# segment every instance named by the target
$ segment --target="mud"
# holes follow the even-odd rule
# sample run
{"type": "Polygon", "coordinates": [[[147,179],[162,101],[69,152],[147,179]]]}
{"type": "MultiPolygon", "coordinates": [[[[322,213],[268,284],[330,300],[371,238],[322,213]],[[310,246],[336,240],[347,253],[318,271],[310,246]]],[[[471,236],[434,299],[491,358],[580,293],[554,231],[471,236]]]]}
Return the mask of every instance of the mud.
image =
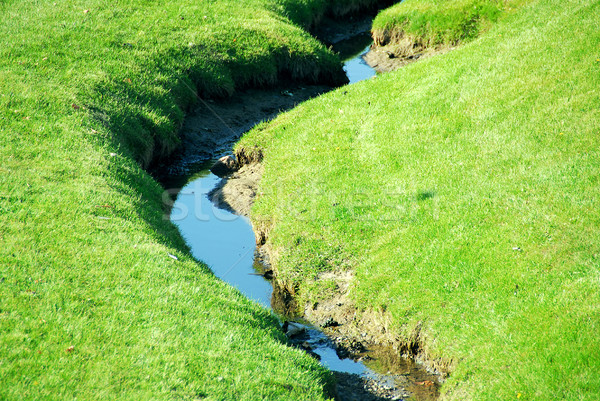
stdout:
{"type": "Polygon", "coordinates": [[[234,97],[220,100],[206,99],[200,99],[196,107],[188,115],[181,130],[181,143],[176,151],[169,159],[163,160],[150,168],[150,173],[167,189],[174,189],[181,188],[193,173],[200,170],[198,166],[208,161],[227,154],[231,154],[231,143],[233,143],[260,121],[266,121],[270,120],[282,112],[290,109],[304,101],[329,91],[334,88],[327,86],[310,86],[286,85],[282,83],[278,88],[268,89],[251,89],[240,92],[234,97]]]}
{"type": "Polygon", "coordinates": [[[264,170],[262,164],[258,163],[253,163],[244,166],[239,170],[230,175],[227,179],[222,181],[209,195],[214,204],[221,208],[243,216],[249,217],[252,204],[258,190],[258,186],[264,170]]]}
{"type": "Polygon", "coordinates": [[[419,60],[423,60],[433,56],[446,53],[454,49],[453,47],[423,48],[413,46],[409,43],[379,45],[373,44],[370,50],[363,58],[368,65],[375,69],[377,73],[385,73],[393,71],[419,60]]]}

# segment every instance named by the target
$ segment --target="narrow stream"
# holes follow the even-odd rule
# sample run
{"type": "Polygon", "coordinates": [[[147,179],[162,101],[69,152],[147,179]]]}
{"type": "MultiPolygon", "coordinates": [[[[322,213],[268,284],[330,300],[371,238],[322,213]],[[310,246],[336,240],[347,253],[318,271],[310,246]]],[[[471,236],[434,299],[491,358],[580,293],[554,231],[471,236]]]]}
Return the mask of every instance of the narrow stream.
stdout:
{"type": "MultiPolygon", "coordinates": [[[[231,146],[242,133],[227,127],[231,133],[227,144],[219,143],[218,150],[207,159],[195,161],[185,167],[187,172],[197,171],[193,174],[183,174],[183,178],[177,174],[162,181],[171,187],[180,187],[170,217],[190,246],[194,257],[206,263],[218,277],[235,287],[248,297],[267,308],[271,308],[271,296],[273,289],[269,281],[259,274],[264,270],[255,259],[256,247],[255,237],[248,219],[217,207],[210,201],[209,194],[222,180],[209,171],[210,166],[220,157],[231,153],[231,146]],[[187,181],[183,186],[182,180],[187,181]]],[[[340,392],[339,399],[407,399],[430,400],[437,396],[437,390],[426,381],[418,382],[420,376],[411,380],[410,376],[420,369],[412,362],[399,358],[390,362],[375,353],[367,353],[366,363],[339,356],[333,341],[317,328],[299,322],[304,330],[301,340],[317,355],[324,366],[337,373],[336,377],[359,377],[364,388],[366,384],[377,387],[367,398],[359,395],[348,396],[348,391],[340,392]]],[[[338,43],[334,47],[344,60],[344,68],[351,83],[357,82],[375,76],[376,72],[361,59],[368,50],[372,40],[367,32],[338,43]]],[[[264,118],[264,114],[255,118],[255,124],[264,118]]],[[[207,126],[201,129],[212,131],[207,126]]]]}

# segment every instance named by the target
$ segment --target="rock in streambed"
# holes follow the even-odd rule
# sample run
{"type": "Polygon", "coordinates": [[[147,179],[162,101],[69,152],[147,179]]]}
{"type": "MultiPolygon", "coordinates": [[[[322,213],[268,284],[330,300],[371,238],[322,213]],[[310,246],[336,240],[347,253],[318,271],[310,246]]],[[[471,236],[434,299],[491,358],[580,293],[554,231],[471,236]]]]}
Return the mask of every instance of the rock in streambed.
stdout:
{"type": "Polygon", "coordinates": [[[219,177],[225,177],[235,172],[240,168],[235,157],[231,155],[225,156],[220,158],[210,169],[212,173],[219,177]]]}

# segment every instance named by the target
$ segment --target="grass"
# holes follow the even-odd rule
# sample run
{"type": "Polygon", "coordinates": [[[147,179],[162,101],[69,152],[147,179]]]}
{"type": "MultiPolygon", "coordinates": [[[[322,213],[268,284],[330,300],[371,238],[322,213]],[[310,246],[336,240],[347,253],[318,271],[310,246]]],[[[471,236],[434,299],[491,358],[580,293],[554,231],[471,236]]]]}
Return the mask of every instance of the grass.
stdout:
{"type": "Polygon", "coordinates": [[[600,338],[600,215],[597,210],[600,197],[600,36],[598,26],[600,3],[592,0],[576,1],[537,0],[502,18],[482,36],[452,52],[411,65],[393,73],[347,87],[312,100],[247,134],[236,148],[262,151],[265,169],[260,196],[253,210],[253,220],[269,227],[269,243],[277,257],[273,261],[281,277],[308,302],[319,296],[310,291],[322,272],[351,270],[355,275],[351,295],[360,310],[384,312],[389,316],[388,336],[409,339],[419,326],[421,348],[430,358],[447,360],[453,372],[442,388],[444,399],[594,400],[599,398],[600,338]]]}
{"type": "Polygon", "coordinates": [[[187,0],[155,2],[128,0],[109,3],[96,0],[81,1],[9,0],[0,3],[0,213],[0,399],[323,399],[332,378],[315,360],[287,346],[273,316],[215,278],[206,267],[193,260],[175,228],[163,218],[162,190],[143,169],[156,159],[168,155],[178,144],[177,130],[196,95],[226,96],[245,86],[269,85],[282,78],[308,82],[340,81],[340,60],[300,27],[310,25],[312,14],[299,12],[308,9],[325,12],[323,1],[269,0],[196,2],[187,0]]]}
{"type": "Polygon", "coordinates": [[[474,39],[491,26],[505,13],[527,2],[527,0],[461,0],[445,1],[423,0],[406,0],[401,3],[387,9],[380,13],[373,22],[373,36],[377,45],[396,45],[398,54],[409,54],[428,48],[435,48],[453,46],[474,39]]]}

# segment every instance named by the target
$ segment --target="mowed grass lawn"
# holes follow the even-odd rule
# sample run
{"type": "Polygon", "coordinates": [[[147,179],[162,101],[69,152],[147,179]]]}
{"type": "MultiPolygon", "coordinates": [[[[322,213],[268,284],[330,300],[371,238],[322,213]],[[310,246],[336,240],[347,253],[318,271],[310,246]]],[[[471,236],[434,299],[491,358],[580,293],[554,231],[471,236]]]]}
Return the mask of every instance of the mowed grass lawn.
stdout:
{"type": "Polygon", "coordinates": [[[332,377],[312,358],[287,346],[274,317],[214,277],[206,267],[194,261],[173,225],[163,218],[162,190],[143,169],[158,157],[168,155],[178,144],[177,130],[196,95],[227,95],[244,86],[273,84],[280,76],[308,82],[340,80],[340,60],[300,27],[310,25],[329,5],[323,1],[270,0],[234,1],[68,1],[0,1],[0,399],[322,399],[332,377]]]}
{"type": "Polygon", "coordinates": [[[253,212],[256,223],[271,226],[269,237],[280,278],[297,288],[306,301],[317,301],[332,284],[316,281],[322,272],[350,270],[355,274],[351,294],[358,308],[388,314],[390,337],[410,339],[418,327],[422,350],[431,359],[441,358],[451,366],[451,375],[443,387],[444,399],[599,400],[600,396],[600,1],[535,0],[506,15],[480,37],[451,52],[407,66],[401,70],[324,95],[250,132],[238,145],[237,149],[259,147],[264,155],[265,173],[253,212]]]}

